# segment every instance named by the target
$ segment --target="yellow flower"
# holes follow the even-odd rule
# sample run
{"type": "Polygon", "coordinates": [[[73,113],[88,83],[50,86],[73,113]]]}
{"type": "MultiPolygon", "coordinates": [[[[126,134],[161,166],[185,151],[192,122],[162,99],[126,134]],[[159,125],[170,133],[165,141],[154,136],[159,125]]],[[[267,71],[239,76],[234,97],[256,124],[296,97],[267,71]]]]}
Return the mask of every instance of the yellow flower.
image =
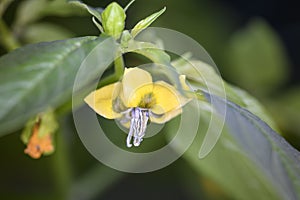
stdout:
{"type": "MultiPolygon", "coordinates": [[[[151,74],[146,71],[139,68],[131,68],[127,69],[126,68],[122,81],[105,86],[97,90],[92,92],[85,98],[85,102],[97,113],[102,116],[109,119],[119,119],[123,125],[129,128],[129,133],[127,139],[127,146],[132,147],[131,142],[133,136],[134,138],[133,142],[134,146],[139,146],[144,137],[148,121],[161,124],[166,122],[175,117],[182,112],[182,108],[188,101],[188,99],[181,95],[175,87],[163,81],[159,81],[153,82],[151,74]]],[[[181,75],[180,78],[181,83],[184,90],[189,90],[189,88],[185,82],[185,76],[181,75]]]]}

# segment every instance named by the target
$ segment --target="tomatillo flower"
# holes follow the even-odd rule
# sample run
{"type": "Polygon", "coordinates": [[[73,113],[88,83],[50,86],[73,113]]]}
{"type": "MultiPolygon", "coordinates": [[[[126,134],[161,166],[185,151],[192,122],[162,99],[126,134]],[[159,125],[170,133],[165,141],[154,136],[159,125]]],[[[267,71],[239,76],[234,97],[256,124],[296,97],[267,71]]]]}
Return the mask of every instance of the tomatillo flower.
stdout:
{"type": "MultiPolygon", "coordinates": [[[[108,119],[119,119],[122,124],[129,129],[127,140],[127,147],[132,147],[131,142],[133,136],[133,146],[139,146],[144,137],[148,121],[160,124],[164,123],[175,117],[182,112],[182,107],[190,100],[185,97],[173,86],[163,81],[159,81],[153,82],[151,74],[146,71],[139,68],[126,68],[122,80],[118,82],[105,86],[97,90],[92,92],[85,98],[85,102],[98,114],[108,119]]],[[[189,90],[189,88],[185,82],[185,76],[181,75],[179,78],[184,90],[189,90]]]]}

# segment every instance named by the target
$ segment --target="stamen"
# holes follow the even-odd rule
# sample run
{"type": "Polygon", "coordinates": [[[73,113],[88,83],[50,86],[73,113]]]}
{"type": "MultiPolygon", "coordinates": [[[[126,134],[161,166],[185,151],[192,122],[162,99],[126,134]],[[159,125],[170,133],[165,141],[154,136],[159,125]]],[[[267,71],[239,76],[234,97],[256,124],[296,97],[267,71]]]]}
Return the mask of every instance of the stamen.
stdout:
{"type": "Polygon", "coordinates": [[[127,147],[132,147],[131,141],[132,139],[132,137],[134,137],[133,144],[135,146],[139,146],[143,139],[147,127],[147,123],[149,119],[149,113],[148,109],[145,109],[136,107],[131,110],[131,120],[130,129],[127,138],[127,147]]]}

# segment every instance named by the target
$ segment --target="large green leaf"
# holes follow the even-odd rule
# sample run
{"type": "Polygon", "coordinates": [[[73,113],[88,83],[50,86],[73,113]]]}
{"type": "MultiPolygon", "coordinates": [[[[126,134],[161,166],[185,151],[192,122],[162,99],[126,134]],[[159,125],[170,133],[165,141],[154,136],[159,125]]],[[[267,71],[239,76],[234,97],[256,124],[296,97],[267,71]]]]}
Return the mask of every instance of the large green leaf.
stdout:
{"type": "MultiPolygon", "coordinates": [[[[300,154],[277,133],[271,128],[276,128],[276,126],[261,104],[246,92],[240,89],[227,84],[215,71],[212,67],[200,61],[192,60],[188,62],[176,61],[172,63],[179,72],[186,75],[193,88],[206,95],[208,101],[204,107],[205,102],[200,103],[201,114],[198,135],[195,141],[185,156],[195,168],[202,174],[203,173],[212,178],[222,186],[230,194],[236,197],[236,199],[297,199],[300,195],[300,154]],[[199,159],[207,154],[201,152],[204,145],[209,150],[213,147],[212,151],[203,159],[199,159]],[[218,142],[212,142],[212,140],[216,140],[219,135],[217,133],[220,126],[222,131],[218,142]],[[213,127],[209,129],[210,122],[214,123],[213,127]],[[224,126],[222,119],[226,119],[224,126]],[[210,109],[202,109],[206,107],[210,107],[210,109]]],[[[168,136],[174,131],[171,123],[168,136]]]]}
{"type": "Polygon", "coordinates": [[[116,49],[114,39],[105,37],[84,37],[58,41],[41,43],[27,46],[16,50],[0,58],[0,136],[22,126],[28,118],[48,107],[55,107],[65,102],[70,99],[75,78],[78,70],[85,58],[94,50],[94,57],[87,63],[90,70],[85,76],[85,80],[79,80],[80,83],[85,84],[92,79],[97,77],[113,59],[116,49]]]}
{"type": "MultiPolygon", "coordinates": [[[[231,195],[238,199],[299,199],[300,195],[300,153],[295,149],[265,123],[260,119],[245,109],[232,102],[207,93],[206,96],[207,100],[213,104],[211,105],[216,112],[212,113],[206,111],[202,111],[197,138],[184,156],[200,173],[210,177],[218,183],[231,195]],[[211,133],[206,133],[212,114],[225,118],[225,124],[220,138],[215,146],[208,156],[203,159],[199,159],[199,153],[200,147],[203,142],[203,136],[211,133]],[[223,107],[227,106],[227,111],[225,116],[219,116],[223,114],[223,107]]],[[[169,124],[168,135],[172,135],[174,124],[169,124]]]]}

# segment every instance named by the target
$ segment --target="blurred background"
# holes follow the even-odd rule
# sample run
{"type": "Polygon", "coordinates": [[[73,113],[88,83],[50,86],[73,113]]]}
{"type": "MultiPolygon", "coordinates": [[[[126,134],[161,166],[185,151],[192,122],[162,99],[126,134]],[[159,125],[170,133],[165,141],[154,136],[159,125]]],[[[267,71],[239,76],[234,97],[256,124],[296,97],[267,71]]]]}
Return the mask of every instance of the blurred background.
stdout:
{"type": "MultiPolygon", "coordinates": [[[[131,28],[140,20],[165,6],[168,10],[152,25],[173,29],[184,33],[198,41],[209,53],[218,67],[223,78],[227,81],[247,91],[258,99],[266,108],[277,124],[283,136],[296,148],[300,149],[300,49],[300,17],[296,1],[258,0],[249,1],[237,0],[137,0],[127,11],[127,29],[131,28]]],[[[56,138],[56,152],[52,155],[43,157],[35,161],[23,153],[25,147],[20,138],[20,131],[0,138],[0,152],[1,156],[0,173],[0,199],[66,199],[67,195],[71,194],[71,199],[174,199],[185,199],[189,200],[202,199],[235,199],[228,192],[220,187],[217,182],[193,169],[183,157],[171,165],[159,171],[143,174],[127,174],[116,171],[101,164],[89,154],[80,141],[73,125],[73,118],[69,115],[59,120],[61,126],[56,138]]],[[[89,35],[99,35],[98,29],[93,24],[89,15],[65,4],[63,0],[16,0],[6,5],[7,0],[0,0],[0,29],[2,33],[0,40],[0,56],[16,47],[43,41],[49,41],[89,35]]],[[[112,1],[105,0],[86,0],[82,2],[97,7],[104,7],[112,1]]],[[[128,1],[116,1],[123,6],[127,5],[128,1]]]]}

